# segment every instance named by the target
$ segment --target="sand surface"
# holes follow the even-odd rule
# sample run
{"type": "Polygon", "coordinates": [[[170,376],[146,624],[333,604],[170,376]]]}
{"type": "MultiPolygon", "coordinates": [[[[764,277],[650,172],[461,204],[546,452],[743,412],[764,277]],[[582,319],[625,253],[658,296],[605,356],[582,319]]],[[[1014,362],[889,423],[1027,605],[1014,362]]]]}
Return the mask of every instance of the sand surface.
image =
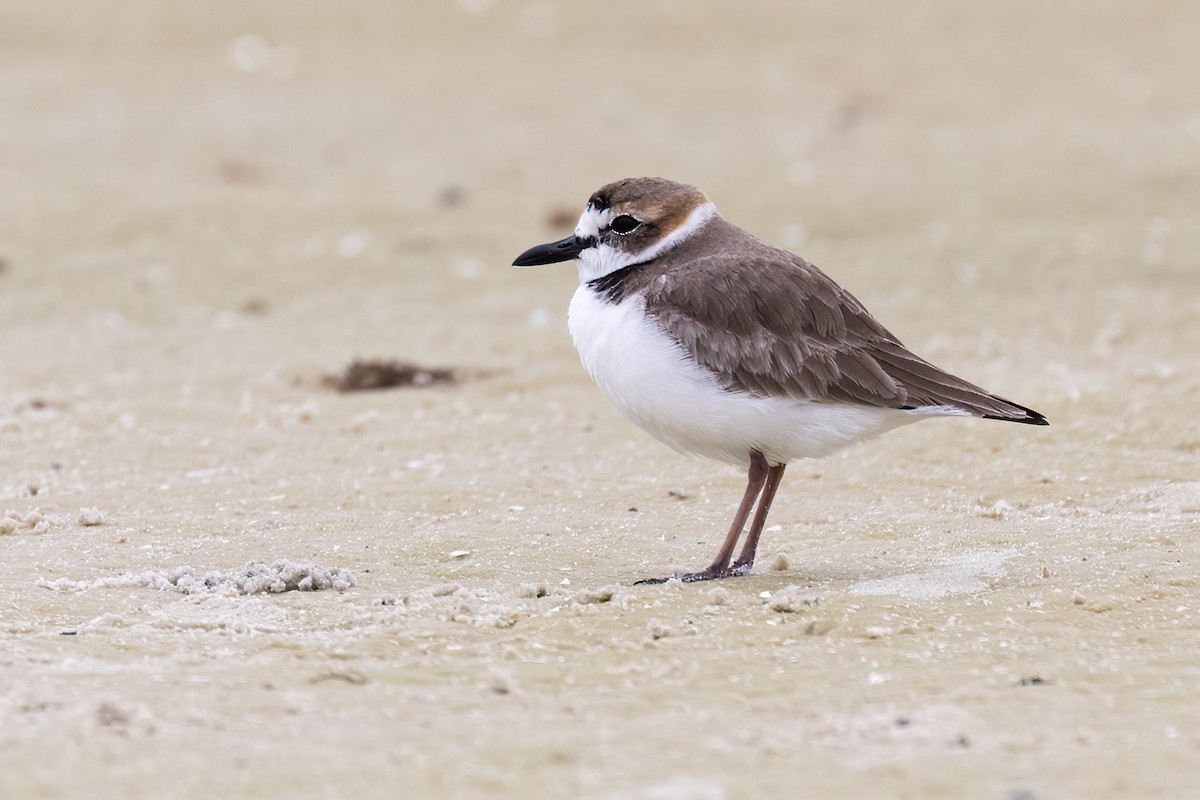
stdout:
{"type": "Polygon", "coordinates": [[[0,3],[0,798],[167,797],[997,798],[1007,799],[1192,797],[1200,776],[1200,9],[1195,2],[839,3],[259,2],[231,3],[0,3]],[[630,586],[633,580],[708,563],[744,486],[736,470],[674,454],[623,420],[582,373],[564,326],[574,269],[510,270],[521,249],[562,236],[589,193],[608,180],[642,173],[698,183],[731,220],[820,264],[921,355],[1049,416],[1050,429],[963,420],[921,423],[827,461],[790,467],[752,576],[711,585],[630,586]],[[356,358],[400,358],[461,371],[458,385],[340,395],[321,383],[356,358]]]}

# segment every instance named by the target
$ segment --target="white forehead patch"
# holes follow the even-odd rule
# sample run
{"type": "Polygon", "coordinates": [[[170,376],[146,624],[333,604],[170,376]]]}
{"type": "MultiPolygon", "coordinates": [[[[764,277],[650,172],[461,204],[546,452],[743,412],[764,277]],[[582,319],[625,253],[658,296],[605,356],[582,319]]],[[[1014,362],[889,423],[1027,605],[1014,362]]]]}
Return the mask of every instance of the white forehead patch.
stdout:
{"type": "MultiPolygon", "coordinates": [[[[666,236],[640,251],[630,252],[615,248],[605,243],[599,243],[582,251],[579,255],[578,268],[581,282],[585,283],[630,265],[650,261],[674,247],[694,234],[716,215],[715,206],[710,202],[706,202],[692,210],[685,222],[666,236]]],[[[600,223],[588,231],[597,231],[611,221],[612,212],[595,212],[590,206],[584,213],[576,230],[576,236],[593,236],[594,232],[584,234],[580,232],[586,222],[590,225],[600,223]]]]}
{"type": "Polygon", "coordinates": [[[614,216],[611,209],[598,210],[589,203],[581,215],[575,229],[575,236],[582,239],[591,238],[597,236],[600,230],[608,226],[614,216]]]}

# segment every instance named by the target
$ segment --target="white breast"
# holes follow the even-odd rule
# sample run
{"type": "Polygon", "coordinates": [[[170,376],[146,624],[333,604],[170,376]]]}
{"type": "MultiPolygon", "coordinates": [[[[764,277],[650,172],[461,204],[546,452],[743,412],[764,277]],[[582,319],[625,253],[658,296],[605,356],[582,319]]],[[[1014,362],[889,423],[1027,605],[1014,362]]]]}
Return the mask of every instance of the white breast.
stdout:
{"type": "Polygon", "coordinates": [[[569,329],[586,369],[605,394],[638,425],[677,451],[694,453],[735,465],[748,465],[751,451],[758,450],[774,465],[798,459],[825,457],[847,446],[919,419],[902,411],[846,404],[811,403],[782,398],[766,398],[724,390],[709,371],[702,367],[647,314],[641,296],[633,295],[616,304],[607,302],[584,284],[574,294],[569,311],[569,329]]]}

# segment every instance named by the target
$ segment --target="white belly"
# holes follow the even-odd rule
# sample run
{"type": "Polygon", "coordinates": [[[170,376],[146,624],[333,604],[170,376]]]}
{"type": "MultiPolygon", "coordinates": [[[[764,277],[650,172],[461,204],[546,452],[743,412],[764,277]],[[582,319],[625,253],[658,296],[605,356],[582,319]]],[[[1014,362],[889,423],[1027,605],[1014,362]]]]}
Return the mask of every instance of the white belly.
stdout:
{"type": "Polygon", "coordinates": [[[803,402],[785,398],[766,398],[724,390],[709,371],[694,362],[686,351],[646,315],[642,299],[634,295],[617,304],[606,302],[582,284],[573,296],[569,311],[569,329],[586,369],[604,393],[639,426],[677,451],[694,453],[735,465],[748,465],[751,451],[761,451],[770,464],[783,464],[800,458],[822,458],[850,445],[920,418],[901,411],[848,404],[803,402]]]}

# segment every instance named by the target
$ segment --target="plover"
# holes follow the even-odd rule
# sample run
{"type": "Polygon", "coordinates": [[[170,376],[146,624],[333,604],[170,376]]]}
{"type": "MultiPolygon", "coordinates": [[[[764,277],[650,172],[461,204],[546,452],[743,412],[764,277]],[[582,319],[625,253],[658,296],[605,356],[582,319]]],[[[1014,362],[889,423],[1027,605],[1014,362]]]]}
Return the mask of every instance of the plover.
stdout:
{"type": "Polygon", "coordinates": [[[587,371],[602,390],[632,421],[677,451],[702,455],[748,469],[747,488],[716,559],[704,570],[679,576],[686,583],[749,573],[766,518],[787,464],[798,459],[820,458],[903,425],[931,417],[966,416],[1039,425],[1049,424],[1042,414],[992,394],[942,370],[913,354],[848,292],[800,256],[769,246],[721,217],[708,197],[695,187],[659,178],[632,178],[610,183],[591,195],[572,236],[522,252],[513,266],[534,266],[577,259],[580,284],[569,305],[569,330],[587,371]],[[757,507],[738,558],[730,560],[757,500],[757,507]]]}

